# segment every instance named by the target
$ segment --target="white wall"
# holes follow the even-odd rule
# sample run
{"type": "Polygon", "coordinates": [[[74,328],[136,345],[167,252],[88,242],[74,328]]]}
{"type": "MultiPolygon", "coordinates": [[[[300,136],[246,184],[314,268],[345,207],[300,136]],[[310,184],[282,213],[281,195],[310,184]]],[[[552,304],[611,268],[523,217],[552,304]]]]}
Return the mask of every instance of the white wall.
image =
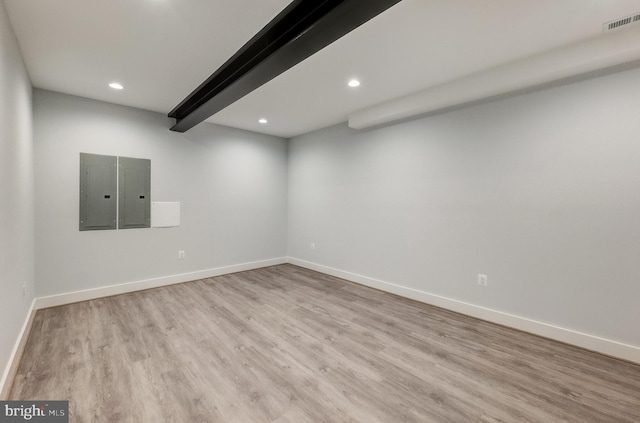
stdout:
{"type": "Polygon", "coordinates": [[[291,257],[329,269],[335,269],[420,291],[634,346],[640,347],[640,73],[638,69],[378,129],[357,132],[342,124],[290,140],[288,248],[291,257]],[[488,274],[489,287],[483,288],[476,285],[477,274],[488,274]]]}
{"type": "Polygon", "coordinates": [[[36,89],[34,95],[36,190],[36,273],[38,297],[206,270],[220,267],[286,256],[286,140],[269,136],[202,123],[185,135],[168,131],[172,121],[160,114],[36,89]],[[180,201],[182,224],[180,228],[161,229],[157,228],[82,232],[78,231],[79,199],[79,152],[151,159],[151,201],[180,201]],[[178,260],[177,250],[186,251],[186,259],[178,260]]]}
{"type": "Polygon", "coordinates": [[[14,346],[25,321],[33,299],[34,287],[34,236],[33,193],[32,92],[31,84],[23,63],[21,54],[4,6],[4,2],[0,2],[0,373],[0,389],[9,370],[7,369],[14,346]],[[23,296],[23,284],[26,284],[27,294],[23,296]]]}

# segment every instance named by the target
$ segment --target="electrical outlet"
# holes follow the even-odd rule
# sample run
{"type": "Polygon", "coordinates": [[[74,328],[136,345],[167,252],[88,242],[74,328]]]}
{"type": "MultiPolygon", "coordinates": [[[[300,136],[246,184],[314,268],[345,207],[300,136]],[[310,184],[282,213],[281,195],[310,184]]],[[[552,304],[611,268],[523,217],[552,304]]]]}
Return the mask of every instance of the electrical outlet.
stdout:
{"type": "Polygon", "coordinates": [[[28,282],[23,282],[22,289],[23,297],[26,297],[28,292],[27,283],[28,282]]]}
{"type": "Polygon", "coordinates": [[[487,275],[482,274],[478,274],[478,277],[477,284],[484,287],[488,286],[488,279],[487,275]]]}
{"type": "Polygon", "coordinates": [[[310,243],[310,250],[315,251],[316,247],[315,243],[310,243]]]}
{"type": "Polygon", "coordinates": [[[181,250],[179,251],[178,252],[178,259],[185,259],[185,251],[181,250]]]}

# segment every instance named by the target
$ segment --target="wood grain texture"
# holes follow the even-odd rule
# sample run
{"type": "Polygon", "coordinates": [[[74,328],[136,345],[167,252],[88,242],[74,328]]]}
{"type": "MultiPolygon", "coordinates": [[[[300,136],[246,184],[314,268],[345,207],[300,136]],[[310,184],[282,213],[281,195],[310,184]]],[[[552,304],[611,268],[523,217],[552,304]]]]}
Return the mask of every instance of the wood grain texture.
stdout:
{"type": "Polygon", "coordinates": [[[623,422],[640,422],[640,366],[614,359],[381,292],[288,264],[38,311],[11,393],[11,399],[69,399],[71,422],[223,422],[227,423],[384,422],[511,422],[623,422]]]}

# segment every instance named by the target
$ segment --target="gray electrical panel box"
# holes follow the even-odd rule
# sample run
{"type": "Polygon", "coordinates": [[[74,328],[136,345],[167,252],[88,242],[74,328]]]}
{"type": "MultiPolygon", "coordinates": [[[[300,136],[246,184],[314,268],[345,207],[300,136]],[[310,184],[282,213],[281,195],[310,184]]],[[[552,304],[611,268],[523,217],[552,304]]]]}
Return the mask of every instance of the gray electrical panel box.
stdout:
{"type": "Polygon", "coordinates": [[[80,212],[79,227],[80,231],[116,229],[117,196],[117,157],[92,154],[80,153],[80,212]]]}
{"type": "Polygon", "coordinates": [[[150,228],[150,169],[151,165],[150,160],[124,157],[119,157],[119,229],[144,228],[150,228]]]}

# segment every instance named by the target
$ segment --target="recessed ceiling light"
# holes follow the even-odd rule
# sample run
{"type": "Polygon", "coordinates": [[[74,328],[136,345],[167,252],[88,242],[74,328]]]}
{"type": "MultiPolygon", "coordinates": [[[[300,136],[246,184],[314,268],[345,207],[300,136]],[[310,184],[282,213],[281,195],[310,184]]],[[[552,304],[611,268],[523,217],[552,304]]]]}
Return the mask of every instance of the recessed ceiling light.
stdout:
{"type": "Polygon", "coordinates": [[[349,87],[356,87],[360,86],[360,81],[356,80],[357,79],[353,79],[349,81],[348,84],[349,87]]]}
{"type": "Polygon", "coordinates": [[[260,120],[259,118],[259,123],[264,124],[268,123],[267,119],[263,118],[261,118],[260,120]]]}
{"type": "Polygon", "coordinates": [[[122,90],[124,88],[121,84],[114,82],[112,83],[110,83],[109,86],[110,87],[117,90],[122,90]]]}

